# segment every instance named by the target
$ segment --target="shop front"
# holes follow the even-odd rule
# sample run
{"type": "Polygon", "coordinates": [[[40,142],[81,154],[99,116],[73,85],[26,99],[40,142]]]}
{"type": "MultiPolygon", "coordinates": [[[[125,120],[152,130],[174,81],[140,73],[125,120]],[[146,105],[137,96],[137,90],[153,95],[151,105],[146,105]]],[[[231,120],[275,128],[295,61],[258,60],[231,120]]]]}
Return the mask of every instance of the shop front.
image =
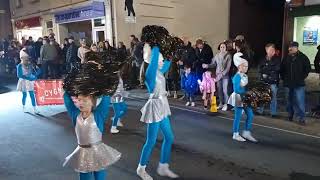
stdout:
{"type": "Polygon", "coordinates": [[[33,37],[33,40],[36,40],[43,35],[42,32],[41,20],[40,16],[36,16],[38,17],[34,17],[26,19],[17,20],[14,22],[15,28],[15,33],[17,40],[21,41],[22,38],[28,39],[29,36],[33,37]]]}
{"type": "Polygon", "coordinates": [[[105,16],[105,7],[103,2],[94,1],[88,5],[59,12],[55,13],[54,18],[55,16],[55,22],[57,25],[58,40],[62,43],[64,38],[72,36],[77,40],[84,38],[88,41],[88,43],[103,41],[107,39],[107,32],[105,16]]]}

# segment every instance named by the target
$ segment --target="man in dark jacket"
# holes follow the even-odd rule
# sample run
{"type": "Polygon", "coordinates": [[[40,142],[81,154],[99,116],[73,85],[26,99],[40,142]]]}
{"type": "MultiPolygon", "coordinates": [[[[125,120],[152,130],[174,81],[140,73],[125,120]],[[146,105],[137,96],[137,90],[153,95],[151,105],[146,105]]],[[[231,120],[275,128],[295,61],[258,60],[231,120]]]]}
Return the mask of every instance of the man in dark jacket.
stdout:
{"type": "Polygon", "coordinates": [[[291,42],[289,46],[289,53],[287,57],[282,61],[280,73],[283,80],[284,87],[286,87],[288,94],[288,103],[287,110],[289,114],[289,121],[293,121],[294,113],[294,106],[296,106],[298,111],[297,114],[299,118],[299,122],[301,125],[305,125],[305,80],[308,76],[309,72],[311,71],[311,67],[310,62],[307,56],[298,50],[299,44],[296,42],[291,42]]]}
{"type": "Polygon", "coordinates": [[[315,58],[314,63],[315,69],[317,74],[318,73],[320,77],[320,45],[317,47],[318,51],[315,58]]]}
{"type": "MultiPolygon", "coordinates": [[[[271,89],[272,93],[272,100],[270,106],[271,116],[274,117],[277,115],[277,94],[278,86],[280,78],[280,71],[281,61],[279,57],[275,55],[276,50],[275,48],[275,44],[270,43],[265,46],[266,54],[266,56],[262,59],[260,65],[259,64],[260,80],[263,82],[269,85],[271,89]]],[[[258,113],[263,114],[263,107],[258,108],[258,113]]]]}
{"type": "Polygon", "coordinates": [[[39,63],[40,65],[40,51],[43,44],[43,38],[39,37],[41,38],[38,38],[37,42],[34,43],[35,57],[38,65],[39,63]]]}
{"type": "Polygon", "coordinates": [[[78,51],[78,47],[76,45],[74,41],[74,38],[75,37],[71,36],[68,41],[69,41],[69,45],[70,44],[68,49],[67,52],[66,56],[67,70],[69,72],[74,68],[75,68],[80,64],[79,59],[77,55],[78,51]]]}
{"type": "Polygon", "coordinates": [[[198,78],[202,79],[202,75],[205,70],[203,69],[202,64],[210,64],[212,60],[213,56],[213,52],[211,47],[207,44],[205,43],[200,39],[199,38],[196,42],[196,62],[194,66],[195,68],[196,73],[198,78]]]}

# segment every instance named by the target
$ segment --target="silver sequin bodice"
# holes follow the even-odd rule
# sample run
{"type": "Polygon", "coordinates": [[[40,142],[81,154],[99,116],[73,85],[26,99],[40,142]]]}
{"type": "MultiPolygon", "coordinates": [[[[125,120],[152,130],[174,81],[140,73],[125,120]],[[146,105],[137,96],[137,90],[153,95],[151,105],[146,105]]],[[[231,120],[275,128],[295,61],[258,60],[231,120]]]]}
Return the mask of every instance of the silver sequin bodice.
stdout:
{"type": "Polygon", "coordinates": [[[83,119],[81,115],[78,115],[75,130],[79,146],[80,145],[88,145],[97,143],[101,141],[102,141],[102,134],[97,125],[94,119],[94,115],[92,113],[87,119],[83,119]]]}

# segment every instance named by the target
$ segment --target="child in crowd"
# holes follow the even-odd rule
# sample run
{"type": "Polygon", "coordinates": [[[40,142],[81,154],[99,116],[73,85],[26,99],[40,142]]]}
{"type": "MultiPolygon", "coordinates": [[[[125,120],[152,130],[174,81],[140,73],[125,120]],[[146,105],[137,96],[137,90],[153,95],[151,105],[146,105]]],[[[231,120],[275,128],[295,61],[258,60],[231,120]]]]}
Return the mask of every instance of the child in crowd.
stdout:
{"type": "Polygon", "coordinates": [[[187,99],[187,101],[186,106],[190,106],[190,104],[193,108],[195,105],[195,95],[197,91],[198,87],[197,78],[196,74],[193,72],[192,71],[190,66],[186,65],[185,66],[185,73],[182,78],[182,87],[181,87],[184,91],[185,92],[185,96],[187,99]]]}
{"type": "Polygon", "coordinates": [[[207,70],[207,71],[203,73],[202,80],[203,81],[199,80],[198,81],[200,89],[200,90],[203,94],[202,98],[204,101],[204,109],[207,110],[208,110],[208,102],[211,104],[212,95],[213,97],[216,90],[215,85],[215,78],[213,76],[212,72],[209,70],[207,70]]]}

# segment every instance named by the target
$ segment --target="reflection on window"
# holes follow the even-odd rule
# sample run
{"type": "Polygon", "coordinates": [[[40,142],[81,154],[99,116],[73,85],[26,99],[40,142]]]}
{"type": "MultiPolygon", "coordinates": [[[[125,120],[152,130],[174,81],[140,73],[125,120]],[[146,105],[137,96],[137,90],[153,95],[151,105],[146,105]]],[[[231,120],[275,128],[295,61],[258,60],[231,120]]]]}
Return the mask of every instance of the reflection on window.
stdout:
{"type": "Polygon", "coordinates": [[[22,6],[22,0],[15,0],[16,9],[17,8],[21,8],[22,6]]]}

